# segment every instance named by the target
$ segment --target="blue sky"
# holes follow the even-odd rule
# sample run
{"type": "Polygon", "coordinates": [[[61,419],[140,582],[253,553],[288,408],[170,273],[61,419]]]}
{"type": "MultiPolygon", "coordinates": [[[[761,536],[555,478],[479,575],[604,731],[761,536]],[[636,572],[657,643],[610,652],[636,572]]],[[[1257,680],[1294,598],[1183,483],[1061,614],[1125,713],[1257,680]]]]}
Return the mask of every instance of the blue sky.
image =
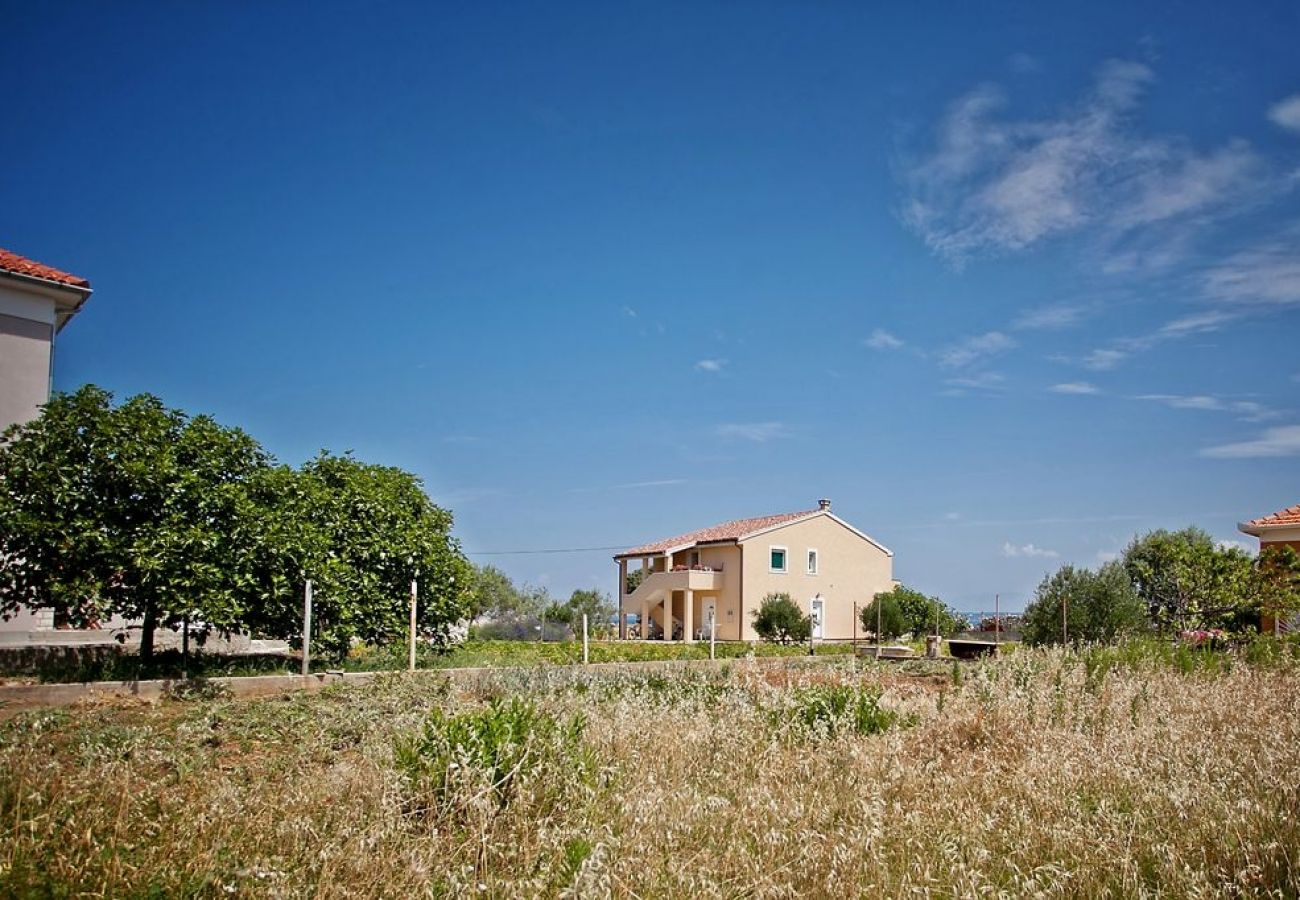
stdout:
{"type": "MultiPolygon", "coordinates": [[[[1300,501],[1300,6],[1260,3],[1247,16],[1225,4],[949,5],[783,4],[25,4],[4,1],[6,51],[0,58],[7,107],[0,142],[0,245],[92,279],[95,298],[59,339],[57,386],[96,382],[123,396],[142,391],[245,428],[289,463],[325,447],[413,470],[455,515],[465,549],[478,552],[623,546],[736,517],[807,508],[828,495],[836,511],[895,550],[896,576],[969,610],[1021,606],[1044,573],[1067,561],[1096,566],[1142,529],[1200,524],[1222,539],[1242,539],[1234,523],[1300,501]]],[[[610,551],[474,556],[558,593],[614,582],[610,551]]]]}

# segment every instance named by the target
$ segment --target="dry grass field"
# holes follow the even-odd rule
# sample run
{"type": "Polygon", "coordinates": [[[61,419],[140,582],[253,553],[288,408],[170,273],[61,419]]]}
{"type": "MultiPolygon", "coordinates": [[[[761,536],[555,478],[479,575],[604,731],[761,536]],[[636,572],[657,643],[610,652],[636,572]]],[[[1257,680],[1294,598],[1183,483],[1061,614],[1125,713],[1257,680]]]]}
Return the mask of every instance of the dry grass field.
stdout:
{"type": "Polygon", "coordinates": [[[594,674],[553,667],[492,673],[455,690],[438,672],[386,676],[374,683],[262,700],[205,699],[23,713],[0,725],[0,893],[9,896],[903,896],[1295,896],[1300,887],[1300,667],[1288,653],[1178,654],[1137,647],[1127,650],[1027,651],[984,664],[871,665],[844,658],[756,665],[737,660],[705,672],[594,674]]]}

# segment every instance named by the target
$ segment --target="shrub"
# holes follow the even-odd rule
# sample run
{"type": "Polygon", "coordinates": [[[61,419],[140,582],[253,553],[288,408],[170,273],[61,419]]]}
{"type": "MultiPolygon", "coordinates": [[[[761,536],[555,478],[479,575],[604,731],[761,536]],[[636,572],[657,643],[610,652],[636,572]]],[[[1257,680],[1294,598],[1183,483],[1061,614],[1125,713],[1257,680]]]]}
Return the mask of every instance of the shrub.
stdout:
{"type": "Polygon", "coordinates": [[[869,735],[885,732],[897,722],[899,714],[880,706],[880,689],[844,684],[821,684],[799,690],[792,694],[791,706],[773,711],[770,716],[774,724],[790,721],[803,731],[831,736],[841,733],[869,735]]]}
{"type": "MultiPolygon", "coordinates": [[[[900,610],[904,625],[898,633],[909,633],[915,636],[933,633],[949,636],[965,630],[970,626],[966,617],[950,608],[940,600],[899,584],[890,591],[876,595],[892,598],[900,610]]],[[[867,631],[875,632],[874,610],[872,610],[869,624],[864,615],[863,624],[867,631]]]]}
{"type": "Polygon", "coordinates": [[[1022,640],[1033,645],[1061,643],[1067,638],[1072,644],[1089,641],[1111,642],[1123,636],[1142,632],[1146,627],[1145,607],[1135,592],[1122,565],[1112,561],[1096,572],[1067,565],[1042,581],[1023,615],[1022,640]],[[1065,625],[1063,634],[1063,604],[1065,625]]]}
{"type": "Polygon", "coordinates": [[[909,629],[895,591],[877,593],[872,602],[860,611],[861,623],[865,631],[875,634],[878,626],[877,611],[879,606],[879,622],[880,634],[875,636],[878,641],[896,638],[909,629]]]}
{"type": "Polygon", "coordinates": [[[495,699],[483,710],[452,716],[435,709],[417,733],[397,738],[394,747],[395,764],[406,780],[411,793],[412,811],[447,810],[489,791],[502,809],[515,797],[520,783],[536,773],[566,770],[584,775],[590,767],[581,742],[585,721],[580,715],[565,723],[538,708],[534,703],[514,697],[507,701],[495,699]]]}
{"type": "Polygon", "coordinates": [[[759,608],[753,612],[753,624],[755,632],[764,640],[781,643],[799,643],[810,639],[812,624],[811,616],[805,614],[786,592],[768,594],[763,600],[759,608]]]}

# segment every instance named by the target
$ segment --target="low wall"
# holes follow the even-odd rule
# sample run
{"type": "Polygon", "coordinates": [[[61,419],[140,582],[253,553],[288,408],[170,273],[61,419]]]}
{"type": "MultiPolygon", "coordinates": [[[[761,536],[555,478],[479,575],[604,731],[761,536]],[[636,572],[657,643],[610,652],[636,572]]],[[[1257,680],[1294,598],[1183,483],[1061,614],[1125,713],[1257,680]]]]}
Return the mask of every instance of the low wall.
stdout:
{"type": "MultiPolygon", "coordinates": [[[[328,685],[343,683],[362,683],[393,672],[329,672],[306,675],[281,675],[218,677],[188,682],[182,679],[61,684],[0,685],[0,719],[25,709],[65,706],[102,700],[134,698],[151,702],[160,700],[176,691],[201,684],[218,685],[232,696],[241,698],[272,695],[300,690],[318,690],[328,685]]],[[[622,672],[673,671],[714,668],[741,663],[751,666],[774,667],[828,663],[848,658],[836,655],[820,657],[767,657],[709,660],[705,659],[594,663],[563,666],[504,666],[416,670],[415,676],[447,679],[458,685],[469,685],[507,673],[542,669],[615,673],[622,672]]]]}

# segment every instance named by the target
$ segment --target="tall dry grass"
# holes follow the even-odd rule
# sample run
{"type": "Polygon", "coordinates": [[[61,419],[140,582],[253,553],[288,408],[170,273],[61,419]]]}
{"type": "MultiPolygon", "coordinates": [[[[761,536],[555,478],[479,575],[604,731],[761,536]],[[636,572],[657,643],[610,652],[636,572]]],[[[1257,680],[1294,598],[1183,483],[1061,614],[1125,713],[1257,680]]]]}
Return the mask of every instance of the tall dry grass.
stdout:
{"type": "Polygon", "coordinates": [[[857,666],[850,660],[789,663],[777,670],[734,663],[712,673],[598,676],[556,669],[490,674],[463,690],[430,673],[272,700],[209,701],[24,714],[0,729],[0,892],[11,895],[202,896],[620,895],[625,896],[1152,896],[1296,895],[1300,882],[1300,672],[1289,658],[1178,667],[1152,655],[1024,651],[1004,660],[959,670],[857,666]],[[514,697],[529,705],[524,715],[564,724],[493,760],[511,765],[510,792],[493,791],[481,749],[458,751],[438,723],[495,735],[488,703],[514,697]],[[434,779],[439,797],[399,759],[425,743],[456,764],[455,777],[434,779]],[[854,728],[877,691],[883,716],[854,728]],[[838,684],[851,688],[847,705],[827,702],[838,684]],[[836,722],[841,705],[859,718],[836,722]]]}

